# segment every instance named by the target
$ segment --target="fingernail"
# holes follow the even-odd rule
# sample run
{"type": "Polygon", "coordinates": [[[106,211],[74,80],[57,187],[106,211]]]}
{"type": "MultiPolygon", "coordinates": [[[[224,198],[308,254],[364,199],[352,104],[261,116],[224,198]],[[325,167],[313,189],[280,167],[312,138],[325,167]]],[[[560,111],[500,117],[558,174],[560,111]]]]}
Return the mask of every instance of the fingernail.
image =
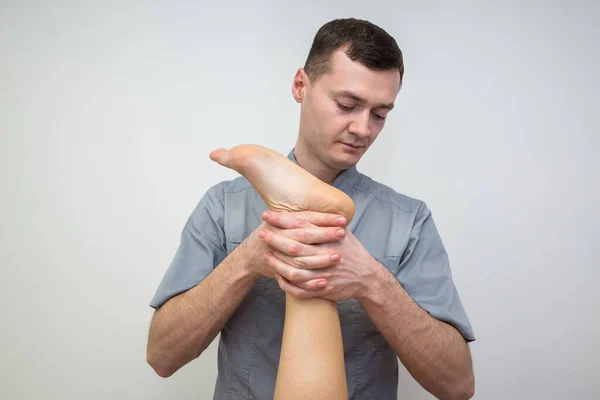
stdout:
{"type": "Polygon", "coordinates": [[[340,229],[336,231],[336,234],[339,238],[343,238],[345,235],[345,231],[344,229],[340,229]]]}
{"type": "Polygon", "coordinates": [[[339,260],[340,258],[339,254],[335,253],[330,256],[330,260],[333,262],[335,262],[339,260]]]}
{"type": "Polygon", "coordinates": [[[327,284],[327,282],[323,280],[319,280],[321,281],[318,281],[317,285],[320,287],[325,287],[327,284]]]}
{"type": "Polygon", "coordinates": [[[259,232],[259,237],[262,239],[265,237],[266,233],[264,230],[261,230],[260,234],[259,232]]]}
{"type": "Polygon", "coordinates": [[[263,217],[265,218],[269,218],[271,215],[270,211],[266,211],[263,213],[263,217]]]}
{"type": "Polygon", "coordinates": [[[346,221],[344,217],[337,217],[336,220],[337,223],[341,224],[345,224],[346,221]]]}

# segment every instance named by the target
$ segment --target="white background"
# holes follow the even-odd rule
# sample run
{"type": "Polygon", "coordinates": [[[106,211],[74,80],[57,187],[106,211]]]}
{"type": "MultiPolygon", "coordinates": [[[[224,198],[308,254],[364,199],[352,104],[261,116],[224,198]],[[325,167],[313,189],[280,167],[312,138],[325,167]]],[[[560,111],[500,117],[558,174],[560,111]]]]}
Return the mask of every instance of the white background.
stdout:
{"type": "MultiPolygon", "coordinates": [[[[182,226],[207,187],[236,174],[208,160],[211,149],[255,142],[287,154],[296,141],[299,107],[290,95],[294,72],[303,65],[316,30],[330,19],[350,16],[372,20],[394,36],[403,50],[406,64],[405,83],[383,133],[359,165],[359,170],[405,194],[428,202],[451,257],[455,281],[478,338],[472,346],[476,377],[476,399],[598,399],[600,364],[599,242],[599,65],[599,2],[503,2],[502,6],[482,2],[328,1],[315,3],[273,1],[251,2],[0,2],[0,262],[1,268],[0,395],[1,399],[211,399],[216,375],[216,342],[199,358],[168,379],[159,378],[144,361],[151,310],[148,304],[175,252],[182,226]]],[[[399,387],[400,399],[431,399],[403,369],[399,387]]]]}

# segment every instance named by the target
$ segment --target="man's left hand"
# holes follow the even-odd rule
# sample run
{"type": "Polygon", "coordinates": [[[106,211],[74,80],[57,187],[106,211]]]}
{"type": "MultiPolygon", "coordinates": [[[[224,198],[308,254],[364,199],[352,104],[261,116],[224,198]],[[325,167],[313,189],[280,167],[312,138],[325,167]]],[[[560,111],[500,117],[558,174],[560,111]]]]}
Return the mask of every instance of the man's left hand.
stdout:
{"type": "MultiPolygon", "coordinates": [[[[308,298],[317,297],[334,301],[338,301],[352,298],[359,299],[369,296],[371,290],[376,290],[378,279],[381,275],[381,266],[369,253],[354,235],[346,228],[346,236],[338,242],[308,245],[302,243],[301,246],[314,246],[315,254],[324,252],[323,246],[339,254],[340,260],[327,266],[319,265],[312,265],[307,261],[307,257],[296,257],[293,253],[300,243],[288,238],[283,238],[273,230],[266,229],[262,240],[273,249],[265,254],[265,261],[273,271],[281,289],[297,298],[308,298]],[[294,284],[320,278],[328,284],[322,289],[307,291],[294,284]]],[[[264,221],[278,228],[285,229],[290,228],[290,218],[298,218],[285,213],[271,211],[269,217],[263,217],[264,221]]]]}

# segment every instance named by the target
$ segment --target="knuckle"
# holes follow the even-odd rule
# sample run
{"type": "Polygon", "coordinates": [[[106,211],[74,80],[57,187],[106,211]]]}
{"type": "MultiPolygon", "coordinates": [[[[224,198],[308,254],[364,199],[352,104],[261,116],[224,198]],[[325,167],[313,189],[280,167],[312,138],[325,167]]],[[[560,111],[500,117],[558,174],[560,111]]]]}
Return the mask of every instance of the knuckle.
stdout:
{"type": "Polygon", "coordinates": [[[294,225],[297,227],[301,227],[305,226],[306,222],[306,217],[307,219],[306,213],[305,211],[302,211],[295,213],[293,216],[294,225]]]}
{"type": "Polygon", "coordinates": [[[266,254],[263,258],[264,263],[269,267],[273,268],[273,262],[271,257],[267,255],[266,254]]]}
{"type": "Polygon", "coordinates": [[[289,253],[293,255],[297,255],[299,253],[300,249],[299,245],[297,244],[290,244],[288,248],[289,253]]]}
{"type": "Polygon", "coordinates": [[[296,237],[300,240],[305,240],[307,239],[309,235],[307,231],[302,229],[301,229],[296,232],[296,237]]]}
{"type": "Polygon", "coordinates": [[[293,263],[296,267],[303,268],[306,266],[306,261],[304,259],[300,258],[295,258],[293,261],[293,263]]]}
{"type": "Polygon", "coordinates": [[[299,218],[298,217],[296,224],[297,227],[299,228],[303,228],[309,226],[307,219],[299,218]]]}
{"type": "Polygon", "coordinates": [[[267,229],[265,230],[264,241],[268,243],[272,243],[273,241],[274,232],[269,229],[267,229]]]}

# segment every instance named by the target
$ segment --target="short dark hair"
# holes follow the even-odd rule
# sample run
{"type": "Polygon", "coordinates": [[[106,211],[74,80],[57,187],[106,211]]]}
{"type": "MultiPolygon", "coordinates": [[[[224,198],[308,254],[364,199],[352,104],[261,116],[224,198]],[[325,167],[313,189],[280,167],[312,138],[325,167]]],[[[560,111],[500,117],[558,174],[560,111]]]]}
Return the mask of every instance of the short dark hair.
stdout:
{"type": "Polygon", "coordinates": [[[399,69],[401,82],[404,72],[403,55],[395,39],[380,27],[368,21],[352,18],[336,19],[326,23],[318,30],[314,38],[304,69],[311,80],[317,80],[319,76],[331,71],[331,55],[339,49],[343,49],[346,55],[353,61],[358,61],[367,67],[376,70],[389,70],[395,68],[399,69]]]}

